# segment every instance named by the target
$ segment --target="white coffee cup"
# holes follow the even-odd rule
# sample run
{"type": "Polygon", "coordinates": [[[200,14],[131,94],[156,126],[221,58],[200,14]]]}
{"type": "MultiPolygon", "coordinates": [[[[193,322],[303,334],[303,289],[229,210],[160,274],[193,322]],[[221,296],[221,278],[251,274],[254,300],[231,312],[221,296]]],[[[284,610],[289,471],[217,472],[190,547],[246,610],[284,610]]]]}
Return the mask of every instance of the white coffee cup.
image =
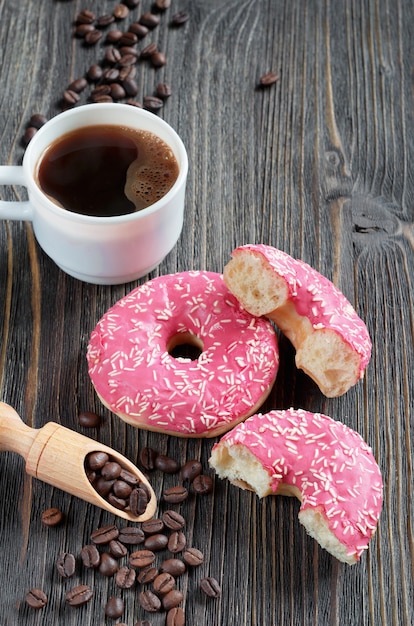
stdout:
{"type": "Polygon", "coordinates": [[[182,141],[169,124],[151,112],[129,105],[117,103],[100,103],[80,106],[64,112],[49,120],[34,136],[27,147],[21,166],[0,166],[0,185],[21,185],[27,188],[29,201],[0,201],[0,219],[31,221],[37,241],[46,254],[66,273],[78,279],[95,284],[121,284],[140,278],[156,268],[177,243],[183,224],[185,193],[188,168],[188,157],[182,141]],[[98,217],[75,213],[60,207],[43,192],[36,181],[36,170],[40,159],[46,148],[67,132],[92,125],[118,125],[150,131],[165,141],[173,151],[179,166],[178,177],[171,189],[160,199],[147,208],[126,215],[106,217],[98,217]]]}

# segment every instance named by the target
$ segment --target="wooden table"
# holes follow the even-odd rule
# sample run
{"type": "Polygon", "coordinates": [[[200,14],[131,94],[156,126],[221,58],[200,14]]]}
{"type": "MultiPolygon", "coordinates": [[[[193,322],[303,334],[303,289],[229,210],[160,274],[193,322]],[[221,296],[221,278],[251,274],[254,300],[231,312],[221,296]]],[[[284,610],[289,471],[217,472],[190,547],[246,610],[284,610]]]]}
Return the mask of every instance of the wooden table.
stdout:
{"type": "MultiPolygon", "coordinates": [[[[328,400],[294,364],[294,351],[285,337],[280,339],[281,364],[277,382],[263,410],[293,406],[326,413],[356,429],[372,447],[384,477],[384,504],[377,533],[359,564],[351,567],[338,562],[306,535],[297,518],[299,501],[280,497],[261,500],[216,478],[214,495],[188,499],[180,509],[186,517],[189,542],[205,552],[205,565],[180,579],[188,625],[409,625],[414,612],[413,469],[413,379],[414,261],[413,198],[414,120],[413,116],[414,4],[408,0],[172,0],[172,5],[140,46],[155,41],[168,57],[167,64],[157,71],[145,62],[138,62],[139,101],[162,80],[172,85],[173,93],[158,114],[177,130],[187,146],[190,164],[184,229],[177,246],[151,276],[199,268],[220,272],[237,244],[259,242],[273,245],[311,264],[340,287],[366,322],[373,340],[373,354],[365,379],[340,398],[328,400]],[[201,576],[214,575],[223,586],[220,599],[209,600],[197,589],[201,576]],[[268,88],[258,88],[259,77],[273,70],[280,79],[268,88]],[[170,19],[177,10],[189,12],[189,21],[173,29],[170,19]]],[[[147,445],[180,461],[200,458],[207,473],[212,440],[187,440],[135,430],[104,410],[90,385],[85,356],[88,338],[101,315],[117,300],[148,277],[129,285],[106,287],[82,283],[62,273],[37,245],[30,224],[3,220],[0,225],[0,398],[14,407],[28,425],[39,428],[51,419],[116,448],[135,462],[141,448],[147,445]],[[87,431],[78,425],[79,411],[96,411],[105,418],[100,428],[87,431]]],[[[11,452],[0,454],[0,623],[4,626],[44,624],[103,624],[105,599],[118,592],[112,580],[78,566],[75,578],[61,581],[54,564],[60,550],[78,554],[95,527],[116,521],[113,516],[25,475],[23,459],[11,452]],[[65,605],[64,591],[81,582],[94,586],[94,600],[78,610],[65,605]],[[25,593],[32,587],[41,587],[49,596],[48,606],[38,612],[25,605],[25,593]],[[41,524],[41,513],[52,505],[64,511],[66,523],[53,529],[41,524]]],[[[113,12],[116,0],[36,0],[0,0],[0,151],[2,164],[20,164],[24,151],[21,141],[33,112],[52,117],[62,109],[61,96],[69,84],[102,59],[107,43],[86,46],[72,34],[74,18],[84,8],[101,15],[113,12]]],[[[145,615],[139,606],[137,589],[121,593],[127,602],[123,620],[130,626],[145,617],[155,626],[165,623],[165,614],[145,615]]],[[[152,7],[150,0],[142,0],[141,5],[115,26],[124,30],[152,7]]],[[[178,478],[155,472],[150,476],[157,496],[178,478]]],[[[2,187],[2,199],[24,198],[25,190],[2,187]]],[[[91,90],[84,91],[79,102],[87,102],[91,90]]]]}

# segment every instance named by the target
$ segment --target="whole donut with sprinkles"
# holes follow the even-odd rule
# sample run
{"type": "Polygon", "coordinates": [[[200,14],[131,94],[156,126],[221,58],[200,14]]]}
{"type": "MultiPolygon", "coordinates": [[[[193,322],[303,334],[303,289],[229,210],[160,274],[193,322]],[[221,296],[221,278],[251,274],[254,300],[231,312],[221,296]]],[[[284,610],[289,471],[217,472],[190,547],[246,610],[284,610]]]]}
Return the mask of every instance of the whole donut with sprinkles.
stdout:
{"type": "Polygon", "coordinates": [[[245,310],[227,288],[221,274],[204,271],[189,271],[159,277],[149,281],[133,290],[107,311],[91,334],[87,351],[88,371],[96,392],[105,406],[128,423],[144,429],[185,437],[214,437],[226,431],[258,410],[269,394],[275,380],[279,363],[277,338],[273,325],[266,319],[253,316],[245,310]],[[184,351],[184,347],[193,349],[197,354],[188,356],[184,351]]]}

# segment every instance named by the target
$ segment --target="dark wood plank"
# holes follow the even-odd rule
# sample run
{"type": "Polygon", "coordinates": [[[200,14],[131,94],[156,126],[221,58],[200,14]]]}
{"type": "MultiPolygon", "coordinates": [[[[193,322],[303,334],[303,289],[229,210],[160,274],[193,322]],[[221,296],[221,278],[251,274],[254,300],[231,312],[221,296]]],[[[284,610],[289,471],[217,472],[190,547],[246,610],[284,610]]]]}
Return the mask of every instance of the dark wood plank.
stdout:
{"type": "MultiPolygon", "coordinates": [[[[178,245],[151,276],[190,269],[221,271],[235,245],[251,242],[268,243],[308,262],[335,282],[365,319],[373,339],[373,356],[364,381],[340,398],[327,400],[294,364],[294,352],[286,339],[280,338],[281,365],[277,383],[263,409],[295,406],[324,412],[358,430],[373,448],[385,479],[384,506],[377,533],[361,563],[350,568],[337,562],[308,538],[296,519],[300,503],[287,497],[262,500],[218,480],[212,497],[192,498],[182,505],[190,541],[205,552],[206,564],[181,580],[188,624],[225,625],[229,624],[368,625],[411,624],[414,609],[413,472],[413,311],[414,289],[413,181],[414,131],[412,74],[414,5],[408,0],[364,0],[285,2],[278,0],[176,0],[149,37],[167,52],[168,64],[157,72],[147,64],[138,64],[139,99],[151,92],[160,79],[172,84],[173,94],[159,114],[180,133],[188,149],[190,164],[185,225],[178,245]],[[222,581],[222,598],[211,602],[200,594],[197,584],[204,572],[222,581]],[[280,73],[279,82],[267,89],[258,88],[259,76],[269,71],[280,73]],[[183,27],[171,28],[170,21],[174,10],[187,10],[191,17],[183,27]]],[[[88,379],[85,355],[89,335],[102,313],[135,285],[104,287],[83,284],[63,274],[38,247],[30,225],[0,221],[0,398],[15,407],[29,425],[38,428],[52,419],[78,431],[77,414],[82,408],[103,413],[104,424],[93,436],[136,460],[139,449],[147,444],[178,459],[200,458],[207,469],[212,440],[185,440],[134,430],[102,409],[88,379]]],[[[79,569],[73,581],[60,581],[54,563],[60,549],[78,553],[95,527],[113,521],[110,515],[26,476],[22,458],[7,452],[0,454],[1,623],[6,625],[56,623],[66,625],[103,623],[103,604],[116,590],[112,580],[79,569]],[[64,605],[63,592],[77,582],[90,582],[96,590],[92,602],[78,611],[64,605]],[[49,605],[39,613],[29,609],[23,600],[27,589],[42,586],[49,595],[49,605]],[[53,504],[66,513],[65,525],[48,530],[39,522],[42,511],[53,504]]],[[[106,46],[86,47],[72,35],[75,16],[84,7],[102,14],[113,11],[115,0],[90,0],[87,6],[77,0],[0,0],[0,163],[20,164],[25,149],[20,142],[31,114],[38,111],[50,118],[61,110],[61,94],[69,83],[102,57],[106,46]]],[[[143,615],[135,592],[127,593],[124,621],[131,626],[143,615]]],[[[176,478],[156,473],[151,477],[158,497],[176,478]]],[[[25,198],[25,189],[1,187],[1,199],[25,198]]],[[[150,0],[142,0],[141,6],[130,13],[128,23],[152,7],[150,0]]],[[[164,613],[151,620],[155,626],[165,623],[164,613]]]]}

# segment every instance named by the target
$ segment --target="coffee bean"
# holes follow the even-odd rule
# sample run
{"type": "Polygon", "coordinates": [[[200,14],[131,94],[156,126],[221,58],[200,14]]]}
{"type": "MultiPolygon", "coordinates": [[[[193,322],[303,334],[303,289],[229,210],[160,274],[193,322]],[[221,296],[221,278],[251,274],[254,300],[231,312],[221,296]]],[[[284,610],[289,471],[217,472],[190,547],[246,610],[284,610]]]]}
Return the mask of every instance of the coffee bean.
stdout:
{"type": "Polygon", "coordinates": [[[42,512],[41,520],[44,525],[49,527],[53,527],[59,525],[62,521],[64,516],[61,510],[55,507],[51,507],[42,512]]]}
{"type": "Polygon", "coordinates": [[[122,99],[126,97],[126,92],[124,88],[124,87],[119,84],[114,82],[114,83],[109,84],[111,89],[110,94],[114,101],[117,101],[122,99]]]}
{"type": "Polygon", "coordinates": [[[94,29],[89,31],[85,33],[84,39],[85,43],[91,46],[96,45],[98,42],[102,37],[102,32],[96,29],[94,29]]]}
{"type": "MultiPolygon", "coordinates": [[[[99,97],[109,95],[110,93],[110,86],[106,84],[96,86],[92,91],[91,94],[92,99],[94,100],[99,97]]],[[[102,76],[103,78],[103,74],[102,72],[102,76]]]]}
{"type": "Polygon", "coordinates": [[[206,577],[200,580],[200,587],[203,592],[209,597],[214,598],[218,598],[221,594],[221,590],[220,586],[218,582],[215,578],[211,577],[206,577]]]}
{"type": "Polygon", "coordinates": [[[153,449],[149,447],[145,447],[141,449],[139,456],[139,461],[142,467],[147,471],[151,471],[155,469],[155,460],[157,456],[157,452],[153,449]]]}
{"type": "Polygon", "coordinates": [[[100,554],[98,550],[95,545],[85,545],[81,551],[81,559],[84,567],[90,569],[98,567],[100,562],[100,554]]]}
{"type": "Polygon", "coordinates": [[[153,66],[153,67],[158,68],[163,67],[167,62],[166,56],[163,52],[159,51],[152,53],[150,59],[153,66]]]}
{"type": "Polygon", "coordinates": [[[272,85],[278,81],[279,77],[276,73],[272,72],[269,72],[269,73],[262,75],[259,80],[259,84],[264,87],[266,87],[272,85]]]}
{"type": "Polygon", "coordinates": [[[117,559],[124,558],[127,554],[127,549],[124,544],[123,544],[118,540],[112,540],[109,544],[109,551],[112,556],[117,559]]]}
{"type": "Polygon", "coordinates": [[[134,8],[138,6],[139,5],[141,0],[124,0],[125,4],[130,8],[134,8]]]}
{"type": "Polygon", "coordinates": [[[180,26],[187,22],[189,18],[190,17],[188,13],[184,11],[182,11],[175,13],[172,17],[172,24],[175,26],[180,26]]]}
{"type": "Polygon", "coordinates": [[[155,468],[167,474],[172,474],[178,472],[180,466],[178,462],[174,459],[166,455],[157,455],[155,462],[155,468]]]}
{"type": "Polygon", "coordinates": [[[110,597],[106,603],[104,611],[106,616],[112,619],[118,619],[124,612],[124,600],[119,597],[114,596],[110,597]]]}
{"type": "Polygon", "coordinates": [[[94,64],[89,67],[87,74],[88,79],[93,82],[96,82],[100,80],[102,76],[103,72],[101,66],[97,64],[94,64]]]}
{"type": "Polygon", "coordinates": [[[181,503],[188,498],[188,490],[183,486],[174,486],[167,489],[163,492],[163,500],[170,504],[176,504],[181,503]]]}
{"type": "Polygon", "coordinates": [[[154,96],[144,96],[143,101],[144,107],[150,111],[155,112],[162,108],[163,106],[163,100],[154,96]]]}
{"type": "Polygon", "coordinates": [[[181,591],[177,589],[173,589],[167,593],[162,597],[162,606],[164,610],[168,611],[173,608],[178,606],[182,601],[185,595],[181,591]]]}
{"type": "MultiPolygon", "coordinates": [[[[101,422],[101,417],[95,413],[89,412],[82,412],[78,417],[79,424],[84,427],[89,428],[94,428],[100,426],[101,422]]],[[[81,93],[88,85],[87,80],[82,77],[73,81],[69,84],[68,89],[77,93],[81,93]]]]}
{"type": "Polygon", "coordinates": [[[192,488],[195,493],[201,495],[205,495],[210,494],[213,490],[213,480],[209,475],[201,474],[194,478],[192,485],[192,488]]]}
{"type": "Polygon", "coordinates": [[[153,582],[153,587],[154,591],[158,594],[165,594],[171,591],[175,586],[176,582],[174,577],[170,573],[164,572],[156,577],[153,582]]]}
{"type": "Polygon", "coordinates": [[[171,0],[156,0],[155,5],[155,7],[159,10],[164,10],[168,9],[171,5],[171,0]]]}
{"type": "Polygon", "coordinates": [[[107,33],[106,38],[106,42],[112,44],[119,42],[123,34],[124,33],[120,30],[116,29],[112,29],[107,33]]]}
{"type": "Polygon", "coordinates": [[[144,38],[149,32],[149,28],[144,25],[137,22],[136,23],[132,23],[129,27],[129,31],[132,32],[140,39],[144,38]]]}
{"type": "Polygon", "coordinates": [[[110,504],[117,509],[121,510],[125,510],[127,506],[127,500],[115,496],[112,492],[108,494],[107,500],[109,504],[110,504]]]}
{"type": "Polygon", "coordinates": [[[135,45],[138,41],[138,36],[134,33],[130,31],[126,31],[120,39],[118,43],[122,46],[131,46],[135,45]]]}
{"type": "Polygon", "coordinates": [[[126,566],[122,566],[118,571],[115,576],[115,583],[118,587],[123,589],[127,589],[131,588],[134,584],[136,579],[136,571],[133,569],[126,566]]]}
{"type": "Polygon", "coordinates": [[[124,88],[125,92],[129,97],[133,97],[137,95],[138,91],[138,84],[133,78],[129,77],[122,81],[122,87],[124,88]]]}
{"type": "Polygon", "coordinates": [[[127,545],[137,545],[143,543],[145,539],[144,531],[140,528],[131,526],[127,526],[119,530],[118,540],[127,545]]]}
{"type": "Polygon", "coordinates": [[[142,103],[138,101],[131,98],[127,100],[126,101],[125,103],[131,106],[134,106],[138,108],[143,108],[143,107],[142,103]]]}
{"type": "Polygon", "coordinates": [[[115,482],[115,480],[109,480],[111,481],[106,480],[100,476],[99,476],[94,480],[93,485],[95,489],[98,493],[100,495],[104,498],[107,498],[115,482]]]}
{"type": "Polygon", "coordinates": [[[48,121],[46,117],[40,113],[36,113],[31,116],[29,121],[29,125],[37,129],[39,129],[48,121]]]}
{"type": "Polygon", "coordinates": [[[134,54],[129,53],[125,53],[120,58],[118,63],[119,67],[128,67],[133,66],[136,62],[138,57],[134,54]]]}
{"type": "Polygon", "coordinates": [[[164,523],[162,519],[156,518],[152,518],[152,519],[142,522],[141,527],[143,531],[146,535],[152,535],[150,534],[160,533],[164,528],[164,523]]]}
{"type": "Polygon", "coordinates": [[[163,561],[159,568],[160,572],[166,572],[171,574],[172,576],[177,577],[181,575],[186,571],[186,567],[185,563],[181,560],[176,558],[168,559],[163,561]]]}
{"type": "Polygon", "coordinates": [[[147,537],[144,543],[144,547],[152,551],[158,551],[162,550],[167,547],[168,543],[168,538],[165,534],[157,533],[159,534],[154,534],[147,537]]]}
{"type": "Polygon", "coordinates": [[[26,602],[31,608],[35,609],[39,609],[44,607],[48,603],[48,598],[42,589],[32,588],[27,593],[25,597],[26,602]]]}
{"type": "MultiPolygon", "coordinates": [[[[134,57],[135,61],[137,60],[140,55],[139,51],[138,50],[135,46],[123,46],[119,49],[120,51],[122,56],[130,56],[134,57]]],[[[135,67],[135,71],[136,73],[136,69],[135,67]]]]}
{"type": "Polygon", "coordinates": [[[88,454],[85,460],[85,464],[89,469],[94,470],[101,469],[109,460],[109,456],[106,452],[98,451],[96,452],[92,452],[88,454]]]}
{"type": "Polygon", "coordinates": [[[171,96],[172,92],[171,87],[166,83],[159,83],[156,88],[156,93],[157,97],[164,99],[165,99],[171,96]]]}
{"type": "Polygon", "coordinates": [[[72,90],[68,89],[63,91],[63,99],[66,103],[67,104],[73,106],[77,104],[80,99],[80,97],[78,93],[72,90]]]}
{"type": "Polygon", "coordinates": [[[186,546],[186,538],[185,534],[181,531],[174,531],[170,536],[168,540],[168,549],[171,553],[175,554],[183,551],[186,546]]]}
{"type": "Polygon", "coordinates": [[[142,515],[145,511],[147,507],[149,499],[147,491],[143,488],[134,488],[131,493],[129,500],[129,505],[131,513],[136,516],[142,515]]]}
{"type": "Polygon", "coordinates": [[[96,26],[100,28],[104,28],[108,26],[114,22],[115,18],[113,14],[103,14],[98,17],[96,21],[96,26]]]}
{"type": "Polygon", "coordinates": [[[65,578],[69,578],[73,576],[75,572],[76,565],[76,561],[74,555],[70,553],[62,552],[58,555],[56,564],[57,570],[61,577],[65,578]]]}
{"type": "Polygon", "coordinates": [[[195,460],[189,460],[185,464],[181,469],[180,476],[183,481],[193,482],[194,479],[202,473],[202,465],[199,461],[195,460]]]}
{"type": "Polygon", "coordinates": [[[36,127],[32,126],[28,126],[23,136],[23,137],[22,141],[24,146],[27,146],[30,142],[38,130],[36,127]]]}
{"type": "Polygon", "coordinates": [[[67,603],[71,606],[76,607],[81,606],[85,604],[91,600],[93,596],[93,591],[89,585],[79,585],[66,592],[65,598],[67,603]]]}
{"type": "Polygon", "coordinates": [[[101,96],[95,96],[93,100],[93,102],[98,103],[111,103],[113,102],[113,98],[109,95],[103,95],[101,96]]]}
{"type": "Polygon", "coordinates": [[[119,477],[122,480],[128,484],[128,485],[133,486],[137,485],[139,481],[139,478],[134,474],[123,468],[119,477]]]}
{"type": "Polygon", "coordinates": [[[114,64],[118,63],[121,58],[121,53],[118,48],[117,48],[113,46],[109,46],[111,47],[108,47],[105,53],[105,59],[108,63],[113,64],[114,64]]]}
{"type": "Polygon", "coordinates": [[[129,10],[127,6],[124,4],[119,4],[114,7],[113,12],[114,17],[118,20],[122,20],[129,16],[129,10]]]}
{"type": "Polygon", "coordinates": [[[100,573],[105,576],[109,577],[113,576],[117,572],[119,568],[117,560],[112,556],[108,553],[105,552],[101,554],[101,558],[100,563],[98,568],[100,573]]]}
{"type": "Polygon", "coordinates": [[[181,530],[185,525],[185,520],[183,516],[179,513],[173,510],[166,510],[162,516],[162,520],[165,526],[171,530],[181,530]]]}
{"type": "Polygon", "coordinates": [[[129,557],[129,562],[132,567],[137,568],[144,568],[150,566],[155,560],[155,555],[153,551],[146,549],[131,553],[129,557]]]}
{"type": "Polygon", "coordinates": [[[108,543],[112,540],[118,538],[119,532],[118,528],[114,525],[107,525],[94,530],[91,534],[91,541],[95,544],[101,545],[108,543]]]}
{"type": "Polygon", "coordinates": [[[204,561],[204,557],[203,553],[199,550],[195,548],[188,548],[183,554],[183,561],[188,565],[192,567],[197,567],[201,565],[204,561]]]}
{"type": "Polygon", "coordinates": [[[94,13],[92,11],[88,10],[81,10],[77,15],[75,19],[75,22],[79,24],[91,24],[95,21],[96,17],[94,13]]]}
{"type": "Polygon", "coordinates": [[[144,610],[148,612],[158,612],[161,608],[161,601],[153,592],[149,590],[145,590],[140,593],[138,597],[139,603],[144,610]]]}
{"type": "Polygon", "coordinates": [[[143,24],[145,26],[150,29],[152,29],[158,26],[160,22],[160,16],[153,13],[145,13],[141,15],[139,19],[139,23],[143,24]]]}
{"type": "Polygon", "coordinates": [[[101,469],[101,476],[106,480],[112,480],[117,478],[120,476],[122,469],[121,465],[119,463],[112,461],[108,461],[101,469]]]}
{"type": "Polygon", "coordinates": [[[166,626],[185,626],[185,617],[184,610],[180,607],[174,607],[168,611],[166,619],[166,626]]]}
{"type": "Polygon", "coordinates": [[[155,567],[148,566],[140,571],[137,576],[137,579],[140,584],[147,584],[152,583],[159,574],[159,570],[155,567]]]}
{"type": "Polygon", "coordinates": [[[95,32],[95,28],[93,24],[79,24],[78,26],[77,24],[75,31],[75,35],[81,38],[85,38],[88,33],[90,33],[95,32]]]}
{"type": "Polygon", "coordinates": [[[115,496],[121,498],[127,498],[129,497],[132,490],[132,488],[130,484],[121,479],[121,474],[120,477],[113,485],[112,490],[115,496]]]}

